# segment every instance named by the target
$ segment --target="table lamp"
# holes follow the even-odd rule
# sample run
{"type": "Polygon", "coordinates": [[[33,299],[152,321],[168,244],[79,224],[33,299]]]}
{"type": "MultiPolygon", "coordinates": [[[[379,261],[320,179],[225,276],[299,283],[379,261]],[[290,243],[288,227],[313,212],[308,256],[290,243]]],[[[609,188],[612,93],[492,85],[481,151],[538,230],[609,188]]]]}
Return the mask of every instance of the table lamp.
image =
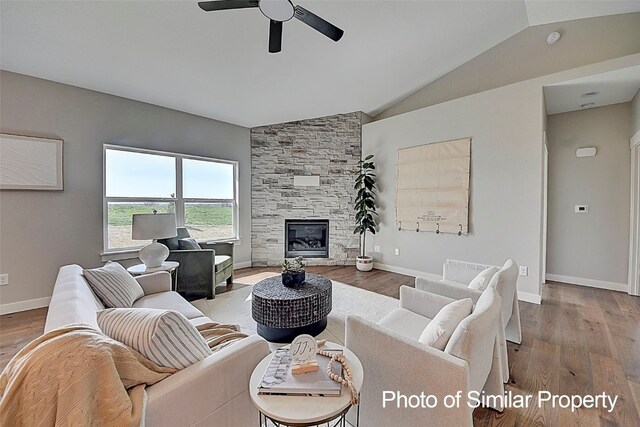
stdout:
{"type": "Polygon", "coordinates": [[[142,248],[139,253],[139,258],[145,265],[148,268],[160,267],[169,255],[169,249],[164,245],[157,242],[157,239],[176,237],[177,233],[176,218],[174,213],[158,213],[155,209],[152,214],[133,214],[132,229],[132,240],[145,240],[152,239],[152,243],[142,248]]]}

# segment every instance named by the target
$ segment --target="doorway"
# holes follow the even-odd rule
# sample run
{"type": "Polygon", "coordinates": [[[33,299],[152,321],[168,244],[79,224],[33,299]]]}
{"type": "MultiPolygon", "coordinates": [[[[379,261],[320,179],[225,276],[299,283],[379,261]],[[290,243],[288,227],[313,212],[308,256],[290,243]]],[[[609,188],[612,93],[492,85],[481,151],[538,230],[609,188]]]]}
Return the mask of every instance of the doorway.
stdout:
{"type": "Polygon", "coordinates": [[[629,279],[629,294],[639,296],[640,294],[640,130],[631,141],[632,158],[631,173],[631,221],[630,228],[631,234],[630,238],[629,279]]]}

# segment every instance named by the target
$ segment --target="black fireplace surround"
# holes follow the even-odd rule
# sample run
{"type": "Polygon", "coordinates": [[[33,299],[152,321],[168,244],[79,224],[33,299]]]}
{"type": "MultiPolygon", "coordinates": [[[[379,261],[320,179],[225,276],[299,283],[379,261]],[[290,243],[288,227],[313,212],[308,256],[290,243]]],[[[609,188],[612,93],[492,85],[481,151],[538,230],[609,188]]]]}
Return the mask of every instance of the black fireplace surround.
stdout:
{"type": "Polygon", "coordinates": [[[285,257],[289,258],[301,256],[305,258],[329,258],[329,220],[301,220],[285,219],[285,257]]]}

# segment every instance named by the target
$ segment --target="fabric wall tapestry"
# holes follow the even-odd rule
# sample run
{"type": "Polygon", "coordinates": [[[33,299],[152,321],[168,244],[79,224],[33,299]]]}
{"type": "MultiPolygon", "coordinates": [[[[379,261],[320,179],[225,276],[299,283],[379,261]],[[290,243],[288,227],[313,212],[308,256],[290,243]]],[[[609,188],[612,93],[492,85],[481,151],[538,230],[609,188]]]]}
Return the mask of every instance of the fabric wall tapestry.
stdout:
{"type": "Polygon", "coordinates": [[[396,226],[398,230],[426,231],[430,232],[468,234],[471,138],[456,140],[429,144],[398,150],[396,201],[396,226]]]}

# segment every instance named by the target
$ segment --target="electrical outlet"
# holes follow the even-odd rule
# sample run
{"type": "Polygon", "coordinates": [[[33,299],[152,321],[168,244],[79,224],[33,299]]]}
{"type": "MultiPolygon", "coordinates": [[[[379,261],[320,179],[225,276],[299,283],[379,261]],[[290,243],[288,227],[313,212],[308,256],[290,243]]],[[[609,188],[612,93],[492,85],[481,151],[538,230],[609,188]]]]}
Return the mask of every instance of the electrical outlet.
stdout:
{"type": "Polygon", "coordinates": [[[8,274],[0,274],[0,286],[3,286],[8,285],[8,274]]]}
{"type": "Polygon", "coordinates": [[[520,266],[519,269],[519,275],[522,276],[528,276],[528,267],[526,266],[520,266]]]}
{"type": "Polygon", "coordinates": [[[379,245],[374,245],[374,251],[376,252],[380,252],[381,249],[379,245]]]}
{"type": "Polygon", "coordinates": [[[400,255],[400,250],[397,248],[395,248],[395,254],[396,256],[400,255]]]}

